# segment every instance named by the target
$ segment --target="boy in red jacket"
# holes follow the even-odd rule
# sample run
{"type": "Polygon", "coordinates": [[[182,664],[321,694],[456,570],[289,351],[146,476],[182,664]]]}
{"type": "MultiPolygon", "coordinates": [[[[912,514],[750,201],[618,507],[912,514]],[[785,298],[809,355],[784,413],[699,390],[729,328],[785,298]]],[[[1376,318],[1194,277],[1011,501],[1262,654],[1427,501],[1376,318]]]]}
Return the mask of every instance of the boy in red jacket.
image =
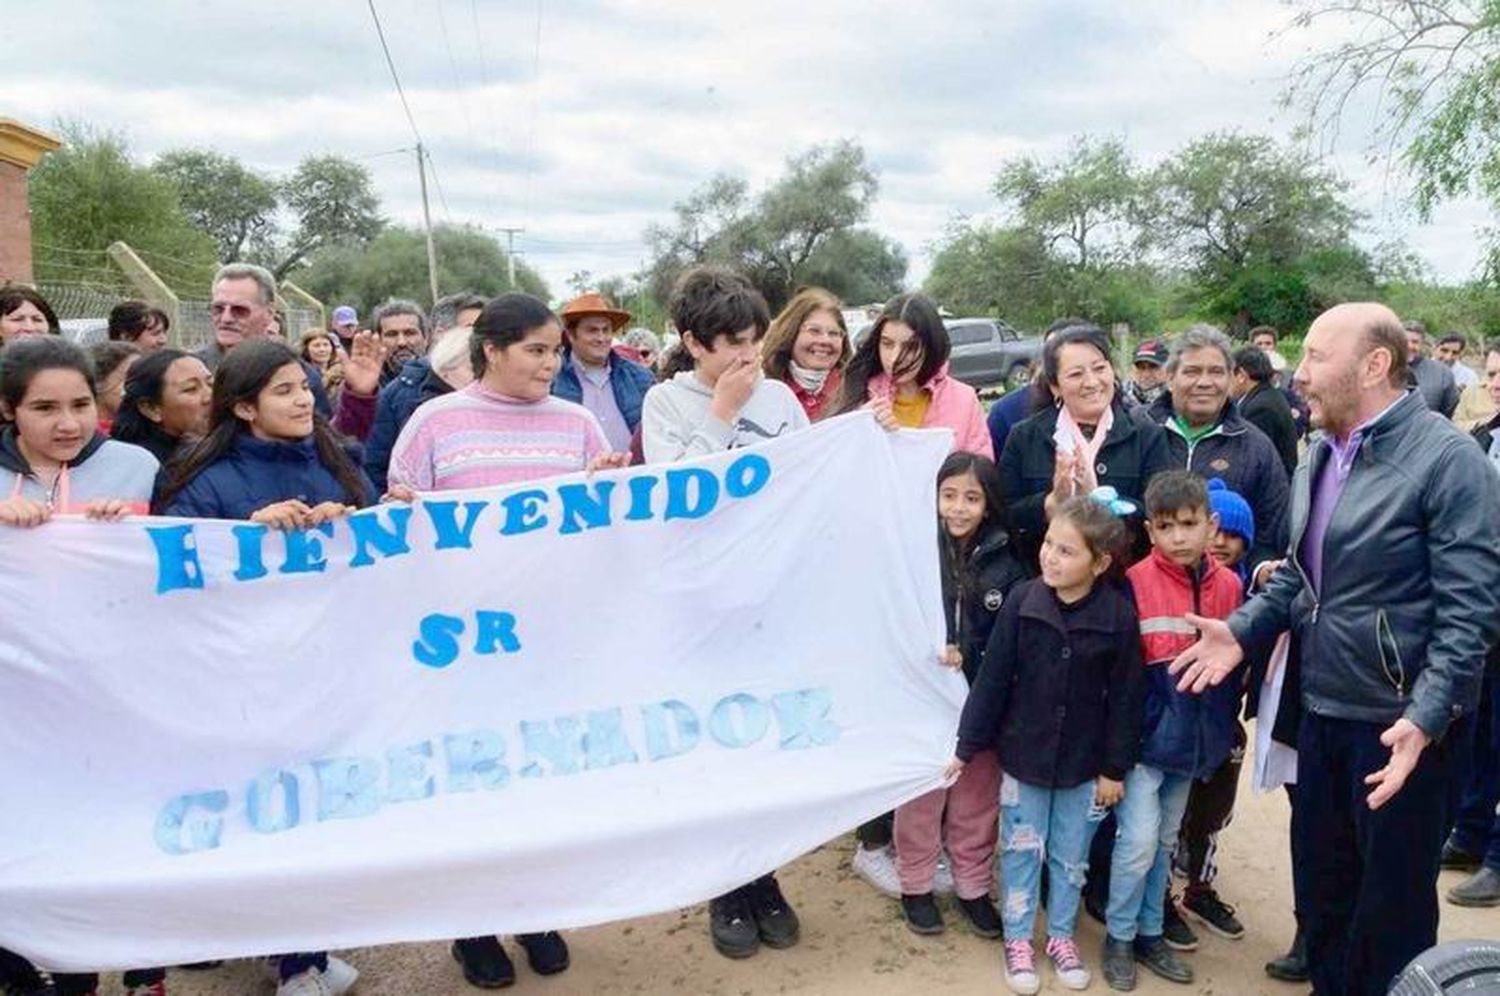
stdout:
{"type": "Polygon", "coordinates": [[[1241,604],[1241,581],[1206,552],[1218,528],[1203,479],[1184,471],[1170,471],[1153,477],[1145,495],[1147,528],[1153,547],[1150,555],[1127,572],[1139,613],[1143,656],[1147,675],[1140,761],[1126,776],[1124,798],[1117,808],[1118,834],[1112,860],[1103,966],[1106,983],[1116,991],[1135,988],[1135,961],[1171,982],[1191,983],[1193,971],[1169,949],[1163,938],[1164,904],[1170,860],[1193,780],[1207,777],[1223,763],[1232,749],[1239,683],[1228,680],[1199,696],[1180,692],[1166,665],[1199,637],[1183,617],[1188,613],[1225,619],[1241,604]]]}

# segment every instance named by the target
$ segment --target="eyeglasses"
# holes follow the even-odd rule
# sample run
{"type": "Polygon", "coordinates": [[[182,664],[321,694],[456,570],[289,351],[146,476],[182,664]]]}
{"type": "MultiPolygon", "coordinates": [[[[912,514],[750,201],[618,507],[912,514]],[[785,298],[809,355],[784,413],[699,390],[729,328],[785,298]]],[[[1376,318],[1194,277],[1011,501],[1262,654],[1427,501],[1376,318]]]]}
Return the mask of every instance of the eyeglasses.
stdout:
{"type": "Polygon", "coordinates": [[[226,313],[237,319],[247,318],[252,314],[254,309],[250,306],[242,304],[228,304],[215,302],[210,305],[210,312],[213,317],[221,317],[226,313]]]}

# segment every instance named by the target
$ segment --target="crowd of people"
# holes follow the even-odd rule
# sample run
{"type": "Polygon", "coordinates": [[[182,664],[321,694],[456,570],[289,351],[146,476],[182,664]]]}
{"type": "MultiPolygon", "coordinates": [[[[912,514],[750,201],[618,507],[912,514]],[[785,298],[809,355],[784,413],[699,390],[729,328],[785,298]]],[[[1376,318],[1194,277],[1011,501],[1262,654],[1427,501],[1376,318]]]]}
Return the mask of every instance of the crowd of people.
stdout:
{"type": "MultiPolygon", "coordinates": [[[[1473,872],[1448,898],[1464,905],[1500,905],[1500,416],[1500,342],[1485,347],[1482,380],[1461,361],[1466,338],[1443,335],[1430,359],[1425,330],[1374,304],[1339,305],[1313,323],[1293,374],[1271,328],[1254,328],[1243,347],[1207,324],[1139,343],[1127,379],[1116,374],[1111,337],[1082,318],[1052,324],[1033,382],[990,405],[948,372],[949,338],[935,302],[911,292],[891,299],[856,343],[833,294],[804,288],[774,318],[751,282],[726,268],[698,267],[682,275],[668,305],[678,341],[669,349],[600,294],[584,293],[555,312],[532,295],[448,295],[427,312],[410,301],[386,301],[363,330],[353,307],[289,345],[272,276],[256,265],[227,264],[212,281],[213,341],[195,353],[169,347],[169,317],[137,301],[113,309],[106,340],[87,351],[63,338],[48,302],[25,286],[0,289],[0,527],[41,528],[54,514],[206,516],[304,530],[378,502],[698,456],[761,443],[841,413],[868,410],[885,429],[947,427],[954,444],[936,479],[935,530],[948,635],[940,662],[970,682],[945,785],[857,828],[854,871],[894,899],[913,933],[943,932],[942,892],[977,936],[1000,940],[1004,980],[1014,993],[1038,992],[1044,963],[1064,988],[1088,988],[1093,974],[1074,937],[1080,908],[1106,924],[1097,966],[1110,989],[1134,989],[1137,967],[1188,984],[1197,926],[1233,940],[1245,929],[1215,887],[1219,836],[1230,823],[1248,740],[1240,716],[1264,722],[1284,753],[1297,930],[1288,952],[1265,972],[1325,994],[1382,993],[1404,965],[1436,941],[1439,864],[1473,872]]],[[[773,872],[710,901],[708,931],[718,952],[738,959],[799,942],[800,921],[773,872]]],[[[324,951],[268,958],[282,996],[329,996],[353,986],[357,969],[324,951]]],[[[463,977],[481,989],[514,984],[517,968],[497,936],[452,942],[463,977]]],[[[0,951],[6,993],[95,994],[97,975],[43,973],[18,955],[0,951]]],[[[549,930],[515,938],[533,972],[549,976],[570,967],[567,939],[549,930]]],[[[133,996],[164,996],[166,971],[150,967],[125,974],[133,996]]]]}

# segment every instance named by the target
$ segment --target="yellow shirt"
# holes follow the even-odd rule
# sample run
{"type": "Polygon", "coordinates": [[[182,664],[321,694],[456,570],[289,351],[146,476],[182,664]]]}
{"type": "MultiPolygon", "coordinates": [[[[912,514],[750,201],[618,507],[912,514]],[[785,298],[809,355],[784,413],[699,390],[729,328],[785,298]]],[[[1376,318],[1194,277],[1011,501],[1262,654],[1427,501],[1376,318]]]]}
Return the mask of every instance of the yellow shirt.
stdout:
{"type": "Polygon", "coordinates": [[[903,397],[898,394],[892,398],[892,409],[895,419],[904,428],[918,428],[922,427],[931,402],[931,393],[924,389],[913,396],[903,397]]]}

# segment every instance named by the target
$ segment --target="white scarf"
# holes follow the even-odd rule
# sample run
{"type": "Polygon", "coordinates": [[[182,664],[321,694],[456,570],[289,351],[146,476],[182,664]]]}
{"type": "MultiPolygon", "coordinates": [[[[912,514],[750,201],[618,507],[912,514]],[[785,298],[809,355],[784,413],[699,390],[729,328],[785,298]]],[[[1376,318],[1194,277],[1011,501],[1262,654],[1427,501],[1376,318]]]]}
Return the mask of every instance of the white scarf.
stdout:
{"type": "Polygon", "coordinates": [[[1113,407],[1106,407],[1097,424],[1091,439],[1086,438],[1066,407],[1060,406],[1054,438],[1058,451],[1074,453],[1086,466],[1093,467],[1114,421],[1113,407]]]}
{"type": "Polygon", "coordinates": [[[793,360],[789,360],[789,369],[795,382],[805,391],[812,394],[820,393],[831,371],[831,370],[816,371],[801,366],[793,360]]]}

